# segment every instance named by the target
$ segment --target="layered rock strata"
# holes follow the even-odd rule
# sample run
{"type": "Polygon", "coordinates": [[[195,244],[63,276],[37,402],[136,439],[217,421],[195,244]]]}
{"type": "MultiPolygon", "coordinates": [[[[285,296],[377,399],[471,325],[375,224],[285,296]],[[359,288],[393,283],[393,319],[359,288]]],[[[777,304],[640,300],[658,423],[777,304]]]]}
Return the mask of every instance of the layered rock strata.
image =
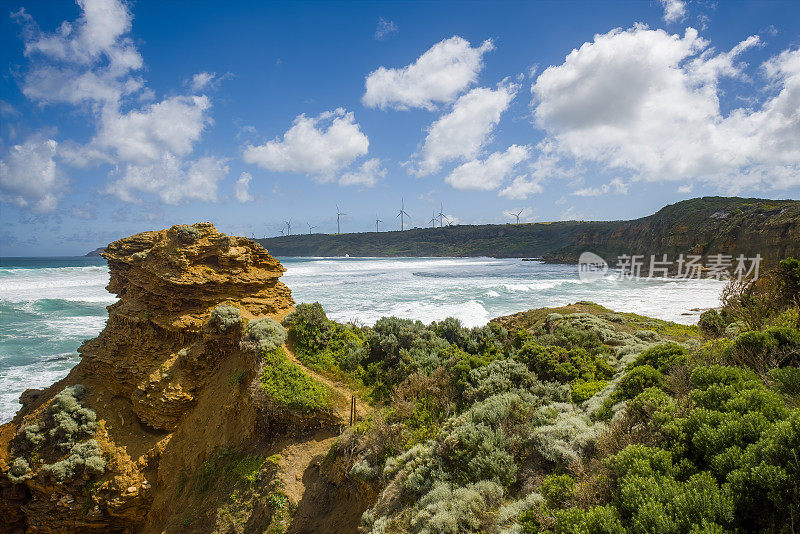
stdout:
{"type": "Polygon", "coordinates": [[[102,333],[79,348],[82,360],[67,377],[45,390],[29,390],[21,397],[23,407],[12,421],[0,427],[0,532],[162,532],[175,522],[176,509],[188,505],[175,497],[180,478],[190,476],[209,455],[223,447],[248,446],[262,437],[261,415],[245,385],[257,380],[258,366],[253,355],[240,349],[238,336],[216,329],[210,321],[212,310],[221,304],[236,307],[244,320],[266,316],[280,321],[294,306],[290,290],[279,280],[285,269],[259,245],[247,239],[224,235],[207,222],[139,234],[111,243],[102,255],[108,260],[110,279],[107,289],[120,299],[108,308],[109,318],[102,333]]]}

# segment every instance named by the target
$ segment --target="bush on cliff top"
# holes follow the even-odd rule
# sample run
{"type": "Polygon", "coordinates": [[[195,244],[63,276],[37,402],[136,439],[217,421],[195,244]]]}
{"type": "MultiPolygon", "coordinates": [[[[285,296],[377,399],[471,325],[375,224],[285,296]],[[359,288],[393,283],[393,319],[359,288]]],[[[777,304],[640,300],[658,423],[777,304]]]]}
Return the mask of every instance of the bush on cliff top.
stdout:
{"type": "Polygon", "coordinates": [[[175,228],[178,240],[182,244],[190,244],[196,242],[200,238],[201,234],[200,230],[199,230],[193,226],[183,224],[185,225],[176,225],[175,228]]]}
{"type": "Polygon", "coordinates": [[[261,352],[265,351],[269,352],[281,347],[286,340],[288,334],[281,324],[267,317],[261,317],[248,322],[242,340],[240,344],[243,349],[261,352]]]}
{"type": "Polygon", "coordinates": [[[328,388],[315,380],[295,364],[289,361],[283,349],[279,347],[263,353],[264,367],[259,379],[265,393],[272,401],[298,411],[316,411],[329,409],[331,404],[331,395],[328,388]]]}
{"type": "Polygon", "coordinates": [[[365,338],[361,329],[351,324],[342,324],[328,320],[320,303],[298,304],[295,310],[284,319],[283,324],[287,327],[289,338],[293,343],[299,360],[305,365],[317,371],[336,374],[351,374],[359,368],[366,355],[365,338]]]}

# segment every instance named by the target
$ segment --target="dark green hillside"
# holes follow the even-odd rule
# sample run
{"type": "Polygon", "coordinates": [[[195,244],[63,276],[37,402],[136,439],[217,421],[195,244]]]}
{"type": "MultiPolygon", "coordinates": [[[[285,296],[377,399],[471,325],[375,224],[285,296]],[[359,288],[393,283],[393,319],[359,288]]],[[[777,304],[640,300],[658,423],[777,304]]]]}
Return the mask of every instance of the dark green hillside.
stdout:
{"type": "Polygon", "coordinates": [[[618,223],[610,222],[569,222],[496,225],[465,225],[400,231],[341,234],[322,234],[298,235],[257,240],[275,256],[375,256],[473,256],[522,257],[537,256],[557,249],[572,241],[577,235],[588,230],[595,233],[610,232],[618,223]]]}
{"type": "Polygon", "coordinates": [[[294,235],[257,240],[275,256],[448,256],[543,257],[551,261],[574,262],[582,251],[589,250],[608,258],[623,254],[679,253],[712,254],[718,253],[754,255],[758,253],[772,264],[782,257],[800,254],[800,201],[749,199],[730,197],[703,197],[680,202],[663,208],[653,215],[630,221],[587,222],[583,221],[494,225],[469,225],[375,233],[294,235]]]}

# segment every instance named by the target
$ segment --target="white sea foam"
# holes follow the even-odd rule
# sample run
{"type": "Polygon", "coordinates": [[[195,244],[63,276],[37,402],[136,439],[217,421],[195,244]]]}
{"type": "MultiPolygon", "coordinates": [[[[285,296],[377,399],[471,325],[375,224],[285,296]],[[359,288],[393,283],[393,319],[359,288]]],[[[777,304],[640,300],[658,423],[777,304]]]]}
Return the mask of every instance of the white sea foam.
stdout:
{"type": "Polygon", "coordinates": [[[23,302],[36,301],[44,299],[57,299],[78,302],[112,303],[117,299],[104,289],[109,280],[108,268],[104,267],[73,267],[30,269],[0,269],[0,300],[8,302],[23,302]]]}

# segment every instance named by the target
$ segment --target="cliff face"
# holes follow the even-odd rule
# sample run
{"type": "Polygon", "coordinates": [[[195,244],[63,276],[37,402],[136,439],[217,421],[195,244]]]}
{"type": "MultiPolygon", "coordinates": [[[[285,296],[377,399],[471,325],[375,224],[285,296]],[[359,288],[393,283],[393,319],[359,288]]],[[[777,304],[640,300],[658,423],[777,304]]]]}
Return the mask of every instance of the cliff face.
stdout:
{"type": "Polygon", "coordinates": [[[179,481],[191,476],[216,450],[250,447],[263,441],[270,422],[245,385],[256,382],[260,370],[254,354],[240,349],[240,332],[223,332],[210,321],[213,309],[220,305],[234,306],[243,320],[264,317],[280,320],[294,308],[290,290],[278,280],[285,269],[259,245],[247,239],[222,235],[209,223],[139,234],[110,244],[103,254],[110,266],[109,291],[118,295],[118,302],[110,306],[107,324],[99,336],[80,347],[81,361],[66,378],[45,390],[29,390],[22,396],[23,407],[12,422],[0,427],[0,532],[117,532],[169,530],[182,510],[190,509],[200,497],[182,494],[177,489],[179,481]]]}

